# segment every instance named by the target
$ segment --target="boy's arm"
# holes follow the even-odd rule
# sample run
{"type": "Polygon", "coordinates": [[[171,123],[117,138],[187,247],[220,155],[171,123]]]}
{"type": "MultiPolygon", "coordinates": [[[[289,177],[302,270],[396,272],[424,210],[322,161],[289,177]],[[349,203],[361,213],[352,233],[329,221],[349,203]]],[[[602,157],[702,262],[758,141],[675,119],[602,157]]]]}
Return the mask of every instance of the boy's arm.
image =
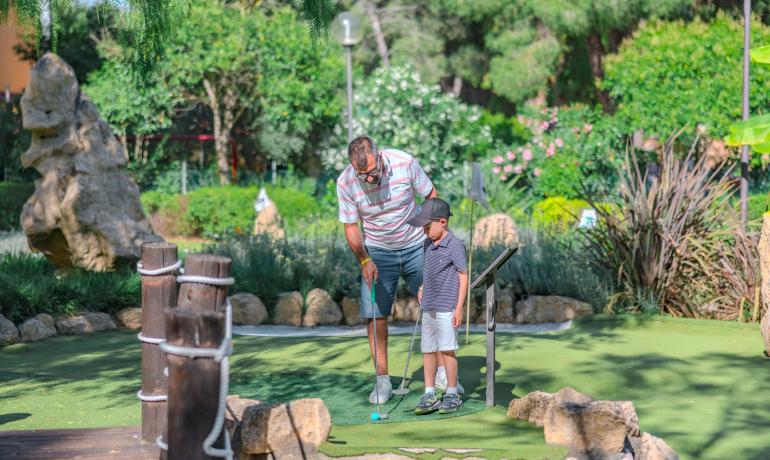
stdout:
{"type": "Polygon", "coordinates": [[[467,271],[463,272],[458,272],[459,280],[459,288],[457,304],[455,308],[455,312],[453,316],[453,327],[458,327],[462,324],[463,316],[463,308],[467,294],[468,286],[468,272],[467,271]]]}

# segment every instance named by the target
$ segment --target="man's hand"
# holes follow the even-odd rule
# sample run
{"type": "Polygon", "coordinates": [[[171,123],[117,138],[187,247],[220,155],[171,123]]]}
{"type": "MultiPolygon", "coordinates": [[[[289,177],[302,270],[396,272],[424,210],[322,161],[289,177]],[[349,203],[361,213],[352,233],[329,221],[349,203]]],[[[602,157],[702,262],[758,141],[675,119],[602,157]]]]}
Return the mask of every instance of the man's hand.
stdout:
{"type": "Polygon", "coordinates": [[[452,324],[454,328],[460,327],[463,321],[463,307],[459,306],[455,309],[452,320],[452,324]]]}
{"type": "Polygon", "coordinates": [[[362,267],[362,274],[368,286],[371,288],[372,284],[372,280],[376,281],[378,278],[378,270],[373,260],[370,258],[362,267]]]}

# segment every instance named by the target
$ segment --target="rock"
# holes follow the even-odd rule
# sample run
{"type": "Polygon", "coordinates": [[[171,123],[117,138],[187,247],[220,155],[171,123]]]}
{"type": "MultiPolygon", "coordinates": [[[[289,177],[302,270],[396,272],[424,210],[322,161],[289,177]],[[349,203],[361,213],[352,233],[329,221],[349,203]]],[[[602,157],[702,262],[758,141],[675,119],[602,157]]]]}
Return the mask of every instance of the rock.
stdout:
{"type": "Polygon", "coordinates": [[[141,321],[142,319],[142,309],[137,307],[135,308],[126,308],[121,310],[117,312],[116,316],[120,324],[125,328],[131,330],[137,330],[141,329],[142,325],[141,321]]]}
{"type": "Polygon", "coordinates": [[[268,317],[267,309],[259,297],[250,293],[238,293],[228,297],[232,306],[232,323],[238,325],[259,325],[266,321],[268,317]]]}
{"type": "Polygon", "coordinates": [[[645,432],[642,435],[638,443],[632,442],[634,446],[635,460],[678,460],[679,458],[677,453],[661,439],[649,434],[645,432]]]}
{"type": "Polygon", "coordinates": [[[32,132],[31,146],[21,158],[22,166],[35,168],[42,176],[35,181],[35,192],[24,205],[21,222],[31,249],[43,253],[57,268],[80,267],[90,270],[105,271],[120,263],[132,263],[139,259],[141,243],[162,240],[153,234],[140,203],[138,187],[124,169],[128,159],[125,151],[88,97],[80,92],[73,69],[57,55],[47,53],[32,68],[30,81],[21,100],[24,128],[32,132]]]}
{"type": "Polygon", "coordinates": [[[20,336],[21,340],[27,342],[40,340],[57,335],[54,319],[49,314],[42,313],[25,321],[19,327],[20,336]]]}
{"type": "Polygon", "coordinates": [[[521,420],[524,420],[541,427],[544,425],[544,417],[546,412],[550,405],[554,400],[554,395],[552,394],[540,391],[535,391],[521,398],[515,399],[510,402],[507,414],[510,417],[521,420]]]}
{"type": "Polygon", "coordinates": [[[302,316],[303,302],[302,295],[296,291],[281,293],[278,296],[278,300],[274,312],[273,323],[277,325],[289,325],[298,327],[302,325],[302,316]]]}
{"type": "Polygon", "coordinates": [[[89,312],[84,314],[71,317],[62,318],[56,321],[55,325],[59,334],[64,335],[68,335],[116,329],[116,326],[110,315],[105,313],[89,312]]]}
{"type": "Polygon", "coordinates": [[[760,239],[758,245],[758,251],[760,262],[761,283],[760,288],[763,309],[765,312],[761,320],[760,329],[764,343],[765,353],[770,354],[770,213],[766,213],[763,217],[763,222],[760,239]]]}
{"type": "Polygon", "coordinates": [[[225,427],[232,437],[233,437],[236,426],[241,423],[244,411],[250,406],[262,403],[260,401],[243,398],[241,398],[237,395],[228,395],[226,399],[225,423],[225,427]]]}
{"type": "Polygon", "coordinates": [[[257,214],[253,230],[253,235],[265,234],[275,239],[282,239],[286,236],[283,227],[283,222],[276,205],[268,197],[265,189],[261,188],[255,204],[255,210],[257,214]]]}
{"type": "Polygon", "coordinates": [[[345,324],[351,326],[357,325],[365,323],[365,320],[360,317],[360,304],[359,299],[355,298],[343,297],[341,304],[344,318],[345,324]]]}
{"type": "Polygon", "coordinates": [[[707,145],[704,154],[706,157],[706,167],[710,169],[715,168],[725,162],[730,157],[730,152],[726,147],[724,141],[718,140],[711,140],[707,145]]]}
{"type": "Polygon", "coordinates": [[[319,445],[327,440],[332,425],[330,413],[320,398],[294,400],[287,404],[260,404],[248,406],[243,413],[239,441],[239,451],[245,454],[257,454],[290,451],[300,446],[315,450],[319,445]]]}
{"type": "Polygon", "coordinates": [[[5,315],[0,314],[0,346],[12,344],[18,342],[19,338],[19,331],[15,324],[4,316],[5,315]]]}
{"type": "Polygon", "coordinates": [[[324,289],[317,288],[310,291],[307,296],[306,303],[307,308],[302,323],[303,326],[310,327],[322,325],[335,325],[339,324],[343,316],[339,306],[324,289]]]}
{"type": "Polygon", "coordinates": [[[497,302],[497,311],[495,316],[497,323],[513,323],[515,319],[513,297],[512,289],[500,289],[495,297],[497,302]]]}
{"type": "Polygon", "coordinates": [[[532,323],[561,322],[573,319],[579,316],[589,315],[594,312],[590,304],[566,297],[560,296],[529,296],[528,298],[516,302],[516,323],[532,323]]]}
{"type": "Polygon", "coordinates": [[[623,452],[626,436],[639,436],[639,421],[632,401],[594,401],[588,396],[566,387],[556,394],[553,401],[547,409],[543,419],[546,443],[570,447],[571,450],[579,452],[596,452],[613,454],[623,452]]]}
{"type": "Polygon", "coordinates": [[[495,244],[499,244],[507,246],[514,246],[518,244],[518,234],[516,225],[511,217],[503,213],[496,213],[479,219],[474,228],[474,232],[473,243],[474,247],[487,248],[495,244]]]}
{"type": "Polygon", "coordinates": [[[398,297],[393,307],[393,319],[396,321],[400,321],[415,322],[419,316],[420,308],[419,302],[418,302],[416,297],[409,296],[407,297],[398,297]]]}

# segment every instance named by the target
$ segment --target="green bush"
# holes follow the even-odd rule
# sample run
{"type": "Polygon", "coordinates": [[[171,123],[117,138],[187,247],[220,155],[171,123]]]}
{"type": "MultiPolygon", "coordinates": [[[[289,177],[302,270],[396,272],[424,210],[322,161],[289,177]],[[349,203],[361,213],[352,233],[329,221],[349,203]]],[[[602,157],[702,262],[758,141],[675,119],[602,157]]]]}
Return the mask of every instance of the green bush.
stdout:
{"type": "MultiPolygon", "coordinates": [[[[712,22],[694,21],[687,23],[681,21],[669,22],[655,20],[642,25],[631,38],[624,40],[618,53],[605,59],[605,77],[601,84],[617,102],[616,122],[629,133],[642,128],[647,135],[654,135],[664,139],[686,126],[689,128],[678,139],[687,146],[694,137],[696,126],[702,124],[711,137],[720,138],[728,133],[728,126],[741,118],[743,21],[720,13],[712,22]]],[[[770,69],[766,66],[752,66],[750,88],[767,88],[770,83],[770,69]]],[[[754,19],[751,24],[751,43],[762,45],[770,43],[770,27],[754,19]]],[[[750,101],[750,113],[763,113],[770,105],[770,92],[754,91],[750,101]]]]}
{"type": "MultiPolygon", "coordinates": [[[[770,210],[770,194],[758,194],[749,196],[747,206],[748,204],[748,221],[758,221],[761,223],[764,213],[770,210]]],[[[735,206],[736,212],[740,212],[740,201],[735,199],[735,206]]]]}
{"type": "Polygon", "coordinates": [[[72,315],[84,310],[114,313],[123,308],[140,306],[141,302],[140,276],[131,270],[123,269],[114,272],[98,273],[76,270],[66,274],[58,274],[50,263],[44,258],[27,254],[5,254],[0,257],[0,313],[17,323],[37,314],[44,313],[55,315],[72,315]]]}
{"type": "Polygon", "coordinates": [[[559,196],[547,198],[535,204],[532,215],[533,224],[541,228],[560,231],[565,231],[575,224],[579,218],[582,210],[591,207],[586,201],[575,199],[568,199],[564,197],[559,196]]]}
{"type": "Polygon", "coordinates": [[[24,204],[34,191],[34,184],[28,183],[0,182],[0,230],[14,230],[20,228],[20,217],[22,210],[24,204]]]}

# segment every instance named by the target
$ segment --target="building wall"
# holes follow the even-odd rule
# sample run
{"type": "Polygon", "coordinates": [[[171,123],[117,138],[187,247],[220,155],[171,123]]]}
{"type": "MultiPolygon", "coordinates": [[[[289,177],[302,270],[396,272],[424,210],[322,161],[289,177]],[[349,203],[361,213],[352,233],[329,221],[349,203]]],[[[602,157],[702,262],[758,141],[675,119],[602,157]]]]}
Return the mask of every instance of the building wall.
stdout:
{"type": "Polygon", "coordinates": [[[0,93],[4,92],[7,86],[10,87],[10,91],[14,93],[21,93],[26,86],[29,80],[29,72],[31,64],[20,60],[13,50],[14,45],[19,44],[18,34],[20,30],[11,16],[8,22],[0,25],[0,93]]]}

